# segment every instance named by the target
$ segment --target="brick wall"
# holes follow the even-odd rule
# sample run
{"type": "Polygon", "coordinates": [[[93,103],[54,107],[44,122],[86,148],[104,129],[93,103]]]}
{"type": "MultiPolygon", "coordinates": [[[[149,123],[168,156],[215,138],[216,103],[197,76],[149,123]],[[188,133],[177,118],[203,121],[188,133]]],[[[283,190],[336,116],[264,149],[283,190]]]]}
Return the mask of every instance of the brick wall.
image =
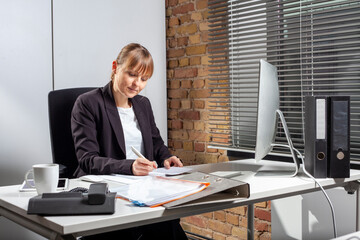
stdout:
{"type": "MultiPolygon", "coordinates": [[[[168,105],[168,146],[172,153],[182,158],[186,165],[221,162],[228,161],[226,151],[207,148],[208,144],[211,140],[211,136],[207,122],[209,114],[208,100],[209,92],[208,77],[209,73],[208,38],[208,24],[207,20],[208,12],[207,0],[166,0],[166,17],[167,71],[168,105]]],[[[181,220],[183,229],[215,239],[246,239],[247,233],[247,227],[246,206],[188,217],[181,220]]],[[[271,219],[270,202],[264,202],[255,205],[255,239],[271,239],[271,219]]]]}

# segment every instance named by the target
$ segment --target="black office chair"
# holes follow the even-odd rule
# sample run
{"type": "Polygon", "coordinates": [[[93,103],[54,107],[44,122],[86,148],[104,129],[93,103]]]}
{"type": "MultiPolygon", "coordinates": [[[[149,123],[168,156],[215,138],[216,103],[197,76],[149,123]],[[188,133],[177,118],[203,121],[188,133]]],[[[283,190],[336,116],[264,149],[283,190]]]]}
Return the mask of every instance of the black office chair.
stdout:
{"type": "Polygon", "coordinates": [[[96,88],[71,88],[65,89],[51,91],[48,95],[49,121],[51,145],[53,160],[53,162],[59,164],[59,177],[66,178],[72,178],[75,171],[78,165],[77,157],[76,157],[72,135],[71,130],[71,114],[74,103],[78,96],[96,88]]]}

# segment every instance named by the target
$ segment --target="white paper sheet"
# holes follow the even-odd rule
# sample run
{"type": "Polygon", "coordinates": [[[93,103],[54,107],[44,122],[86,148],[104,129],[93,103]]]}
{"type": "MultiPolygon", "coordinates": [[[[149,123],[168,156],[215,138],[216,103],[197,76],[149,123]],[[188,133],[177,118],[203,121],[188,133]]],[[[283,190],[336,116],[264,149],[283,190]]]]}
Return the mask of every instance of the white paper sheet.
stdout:
{"type": "Polygon", "coordinates": [[[125,175],[115,174],[113,175],[101,175],[102,178],[108,181],[110,181],[127,184],[136,183],[134,182],[140,181],[147,177],[148,176],[141,176],[125,175]]]}
{"type": "Polygon", "coordinates": [[[191,168],[183,167],[171,167],[168,169],[164,168],[160,168],[154,169],[151,173],[150,171],[149,175],[156,176],[173,176],[180,175],[182,174],[191,172],[192,169],[191,168]]]}

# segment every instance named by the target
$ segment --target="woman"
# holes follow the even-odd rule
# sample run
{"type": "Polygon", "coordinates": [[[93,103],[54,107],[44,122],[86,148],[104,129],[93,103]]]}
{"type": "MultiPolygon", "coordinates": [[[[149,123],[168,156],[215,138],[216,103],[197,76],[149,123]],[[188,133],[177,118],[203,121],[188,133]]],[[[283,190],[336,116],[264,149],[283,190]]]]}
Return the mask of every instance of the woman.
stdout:
{"type": "MultiPolygon", "coordinates": [[[[150,102],[146,97],[138,95],[145,87],[153,73],[153,59],[148,50],[139,44],[133,43],[123,48],[112,65],[111,81],[105,86],[79,96],[74,105],[71,121],[72,132],[79,165],[74,174],[77,177],[88,174],[110,174],[114,173],[123,174],[146,175],[159,165],[168,168],[173,166],[183,167],[179,158],[171,155],[164,143],[156,126],[150,102]],[[138,158],[131,150],[132,145],[147,158],[138,158]]],[[[177,219],[175,220],[142,227],[109,233],[113,237],[120,236],[124,239],[187,239],[177,219]]]]}

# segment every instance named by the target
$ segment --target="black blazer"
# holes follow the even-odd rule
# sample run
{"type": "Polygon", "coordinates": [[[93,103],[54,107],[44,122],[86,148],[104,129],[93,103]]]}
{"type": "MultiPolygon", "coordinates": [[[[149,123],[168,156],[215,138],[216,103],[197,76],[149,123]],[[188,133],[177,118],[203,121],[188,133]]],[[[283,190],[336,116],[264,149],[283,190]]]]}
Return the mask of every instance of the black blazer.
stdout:
{"type": "MultiPolygon", "coordinates": [[[[104,87],[96,89],[79,96],[74,105],[72,112],[71,123],[72,133],[79,165],[74,174],[75,178],[88,174],[109,174],[113,173],[128,174],[132,174],[132,165],[135,159],[126,159],[125,143],[121,121],[112,92],[112,81],[104,87]]],[[[164,143],[156,126],[150,102],[146,97],[138,95],[130,99],[142,134],[145,152],[145,157],[150,160],[155,160],[159,166],[163,166],[163,161],[171,156],[170,152],[164,143]]]]}

